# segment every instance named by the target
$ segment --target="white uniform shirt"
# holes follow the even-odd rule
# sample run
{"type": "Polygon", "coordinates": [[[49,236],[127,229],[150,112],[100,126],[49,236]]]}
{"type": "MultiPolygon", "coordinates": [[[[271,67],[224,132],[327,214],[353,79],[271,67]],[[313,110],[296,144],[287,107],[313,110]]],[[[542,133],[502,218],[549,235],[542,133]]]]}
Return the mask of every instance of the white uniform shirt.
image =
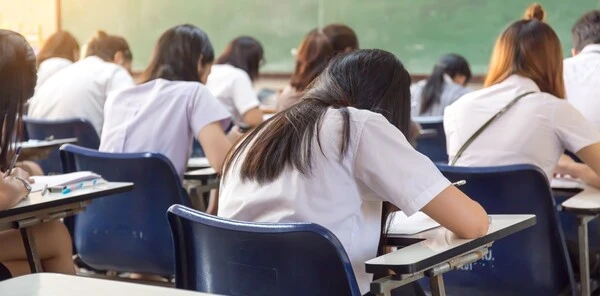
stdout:
{"type": "Polygon", "coordinates": [[[600,44],[593,44],[585,47],[579,54],[564,61],[564,76],[567,100],[577,109],[582,113],[584,117],[596,126],[600,131],[600,44]]]}
{"type": "Polygon", "coordinates": [[[422,92],[428,80],[422,80],[412,85],[411,86],[411,117],[442,116],[446,107],[453,103],[465,94],[471,91],[470,89],[454,82],[450,76],[446,74],[443,75],[444,83],[441,92],[439,102],[434,102],[428,110],[422,113],[421,112],[422,92]]]}
{"type": "Polygon", "coordinates": [[[260,103],[254,90],[250,78],[246,72],[242,70],[227,64],[220,64],[218,65],[213,65],[206,85],[213,95],[223,103],[232,115],[236,124],[243,123],[243,115],[251,109],[259,107],[260,103]]]}
{"type": "Polygon", "coordinates": [[[59,71],[73,64],[73,62],[67,59],[58,57],[53,57],[55,58],[50,58],[45,60],[39,65],[37,75],[37,81],[36,90],[50,77],[59,71]]]}
{"type": "Polygon", "coordinates": [[[101,140],[99,151],[119,153],[150,152],[160,153],[166,156],[171,161],[181,178],[185,172],[191,152],[192,142],[202,128],[211,123],[223,120],[224,125],[229,124],[230,115],[226,110],[200,82],[169,81],[162,79],[157,79],[138,86],[112,93],[107,100],[105,107],[104,131],[101,140]]]}
{"type": "Polygon", "coordinates": [[[127,70],[117,64],[106,62],[96,56],[90,56],[60,71],[51,77],[42,85],[37,90],[34,96],[30,101],[28,115],[33,118],[54,120],[76,118],[82,118],[91,122],[100,136],[102,131],[104,104],[109,93],[119,89],[134,86],[134,82],[127,70]]]}
{"type": "Polygon", "coordinates": [[[364,263],[376,256],[378,243],[381,231],[380,224],[383,201],[388,201],[396,205],[409,216],[419,210],[451,184],[441,174],[430,160],[413,149],[401,132],[387,121],[382,115],[368,111],[350,108],[350,143],[345,157],[341,161],[339,155],[343,122],[339,110],[329,109],[324,116],[320,132],[323,155],[314,139],[312,143],[313,166],[312,175],[306,176],[288,167],[272,183],[261,185],[252,181],[242,182],[239,176],[239,162],[235,163],[222,181],[220,194],[218,215],[236,220],[266,222],[310,222],[320,224],[334,233],[341,242],[350,258],[361,292],[367,293],[372,276],[365,272],[364,263]]]}
{"type": "Polygon", "coordinates": [[[565,100],[557,98],[547,93],[541,92],[533,80],[513,74],[501,83],[465,95],[445,109],[444,122],[449,159],[451,160],[463,144],[488,120],[517,96],[532,91],[536,92],[524,97],[490,125],[464,152],[455,164],[459,166],[495,166],[519,164],[532,164],[541,168],[550,180],[559,158],[565,150],[576,152],[589,145],[600,142],[600,133],[570,104],[565,100]]]}

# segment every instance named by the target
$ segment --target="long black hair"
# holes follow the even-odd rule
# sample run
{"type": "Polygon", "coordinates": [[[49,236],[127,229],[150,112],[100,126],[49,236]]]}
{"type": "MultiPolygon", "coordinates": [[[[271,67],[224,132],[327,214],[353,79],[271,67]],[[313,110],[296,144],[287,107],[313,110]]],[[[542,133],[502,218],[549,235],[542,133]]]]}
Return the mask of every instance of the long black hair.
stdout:
{"type": "Polygon", "coordinates": [[[12,153],[10,144],[14,141],[20,139],[22,127],[22,120],[25,102],[33,96],[34,91],[37,80],[36,67],[36,58],[33,50],[22,35],[8,30],[0,30],[0,77],[0,131],[2,131],[0,141],[0,169],[5,170],[8,168],[12,153]]]}
{"type": "MultiPolygon", "coordinates": [[[[275,180],[288,165],[306,175],[312,174],[312,142],[315,137],[320,148],[319,130],[325,113],[330,107],[339,110],[343,117],[342,141],[340,147],[340,158],[344,157],[348,148],[350,139],[350,114],[347,107],[368,110],[382,114],[388,121],[406,135],[408,135],[410,116],[410,75],[399,60],[392,54],[382,50],[371,49],[354,51],[348,54],[338,55],[316,79],[303,96],[301,101],[258,126],[231,151],[226,159],[222,174],[225,180],[232,164],[237,161],[241,162],[240,177],[242,181],[253,181],[264,184],[275,180]],[[240,158],[247,149],[245,158],[240,158]]],[[[391,209],[390,205],[385,205],[382,217],[382,227],[387,228],[384,223],[391,209]]],[[[380,241],[380,253],[385,239],[385,230],[380,241]]]]}
{"type": "Polygon", "coordinates": [[[160,78],[173,81],[194,81],[198,82],[201,80],[198,71],[198,62],[202,56],[201,65],[205,65],[214,62],[214,50],[210,41],[206,33],[198,27],[188,24],[173,27],[161,35],[155,47],[151,61],[139,80],[143,83],[160,78]]]}
{"type": "Polygon", "coordinates": [[[443,56],[435,66],[431,75],[427,80],[421,94],[421,106],[420,113],[423,113],[427,111],[436,103],[440,102],[440,98],[444,87],[444,75],[448,75],[452,78],[454,78],[458,75],[462,75],[466,77],[465,84],[471,79],[471,71],[468,63],[466,59],[459,55],[451,53],[443,56]]]}
{"type": "Polygon", "coordinates": [[[259,69],[261,64],[264,60],[264,51],[260,42],[254,38],[249,36],[242,36],[236,38],[229,43],[223,53],[216,59],[216,64],[228,64],[245,71],[249,76],[252,82],[259,77],[259,69]]]}

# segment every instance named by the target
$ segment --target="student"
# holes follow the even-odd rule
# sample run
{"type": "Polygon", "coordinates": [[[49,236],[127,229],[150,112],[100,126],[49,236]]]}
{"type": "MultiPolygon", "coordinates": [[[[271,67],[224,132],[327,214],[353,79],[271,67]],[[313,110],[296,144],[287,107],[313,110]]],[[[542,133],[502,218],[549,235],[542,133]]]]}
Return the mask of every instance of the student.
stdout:
{"type": "Polygon", "coordinates": [[[574,152],[593,169],[591,175],[574,175],[595,186],[600,186],[600,182],[593,172],[600,172],[600,133],[570,104],[564,98],[564,84],[562,74],[562,51],[560,41],[551,27],[542,21],[544,15],[543,10],[538,3],[529,8],[529,14],[536,17],[517,21],[511,24],[499,37],[494,48],[484,88],[467,94],[445,109],[444,120],[449,157],[458,166],[496,166],[528,163],[540,167],[546,174],[548,178],[552,178],[554,168],[565,149],[574,152]],[[481,132],[464,151],[461,156],[457,152],[488,120],[500,112],[503,107],[507,110],[481,132]]]}
{"type": "Polygon", "coordinates": [[[355,50],[359,50],[359,42],[357,36],[353,30],[349,27],[343,24],[330,24],[323,28],[323,32],[327,37],[332,45],[334,52],[334,56],[342,53],[348,53],[355,50]]]}
{"type": "Polygon", "coordinates": [[[382,201],[392,202],[410,216],[420,210],[461,237],[472,238],[485,235],[488,225],[488,217],[479,204],[471,200],[444,178],[431,161],[414,150],[403,135],[409,127],[410,113],[410,76],[398,59],[391,53],[380,50],[358,50],[335,59],[307,90],[299,103],[278,114],[248,134],[230,154],[224,166],[218,215],[236,220],[267,222],[310,222],[319,224],[332,231],[341,242],[349,256],[362,294],[367,292],[372,277],[364,271],[364,262],[375,257],[381,232],[382,201]]]}
{"type": "Polygon", "coordinates": [[[299,46],[296,58],[296,64],[294,72],[291,78],[290,85],[286,86],[277,98],[276,107],[277,111],[284,110],[298,102],[303,92],[316,77],[320,74],[334,54],[333,48],[328,38],[324,33],[317,29],[312,29],[305,37],[299,46]]]}
{"type": "Polygon", "coordinates": [[[206,82],[214,57],[213,48],[205,32],[192,25],[179,25],[168,30],[162,34],[155,47],[150,63],[142,75],[140,85],[112,93],[107,100],[105,108],[105,122],[99,150],[106,152],[126,153],[131,152],[156,152],[165,155],[173,164],[181,179],[186,169],[194,137],[198,139],[211,165],[216,171],[220,171],[226,154],[232,144],[225,135],[220,121],[229,122],[230,115],[225,108],[202,83],[206,82]]]}
{"type": "MultiPolygon", "coordinates": [[[[0,114],[4,119],[0,124],[2,135],[0,142],[0,168],[2,176],[7,169],[14,153],[11,149],[12,139],[19,138],[19,127],[25,103],[33,94],[36,81],[36,64],[34,52],[23,36],[11,31],[0,30],[0,94],[0,114]]],[[[36,241],[39,254],[44,271],[70,274],[74,274],[71,241],[69,234],[65,226],[58,221],[52,221],[34,226],[30,228],[36,241]]],[[[0,231],[0,281],[13,277],[29,273],[30,270],[19,230],[0,231]]],[[[14,168],[10,176],[0,179],[0,211],[13,207],[29,194],[26,183],[29,183],[29,175],[19,168],[14,168]]]]}
{"type": "Polygon", "coordinates": [[[46,80],[57,72],[77,61],[79,58],[80,47],[76,39],[67,31],[58,31],[52,35],[47,39],[37,55],[37,65],[38,69],[37,76],[37,82],[36,89],[38,89],[46,80]]]}
{"type": "Polygon", "coordinates": [[[246,36],[242,36],[231,41],[212,67],[206,86],[227,108],[232,115],[236,125],[244,127],[254,127],[263,122],[263,114],[259,108],[260,102],[251,84],[259,77],[259,68],[264,59],[262,46],[256,39],[246,36]]]}
{"type": "Polygon", "coordinates": [[[127,69],[131,68],[132,55],[128,44],[124,38],[107,34],[100,30],[87,45],[86,57],[52,76],[36,91],[35,95],[30,101],[28,115],[33,118],[56,120],[61,119],[82,118],[91,122],[99,136],[102,132],[104,104],[109,93],[116,90],[134,86],[134,82],[127,69]]]}
{"type": "Polygon", "coordinates": [[[594,10],[585,14],[577,21],[572,29],[572,38],[573,46],[572,53],[573,57],[569,58],[564,61],[564,76],[567,100],[577,109],[582,113],[585,118],[594,124],[600,130],[600,24],[600,10],[594,10]]]}
{"type": "Polygon", "coordinates": [[[445,108],[463,95],[470,91],[466,86],[471,78],[471,71],[468,63],[465,58],[459,55],[451,53],[443,56],[435,66],[432,73],[428,79],[420,81],[411,86],[412,104],[412,111],[411,113],[413,117],[424,116],[442,116],[445,108]]]}

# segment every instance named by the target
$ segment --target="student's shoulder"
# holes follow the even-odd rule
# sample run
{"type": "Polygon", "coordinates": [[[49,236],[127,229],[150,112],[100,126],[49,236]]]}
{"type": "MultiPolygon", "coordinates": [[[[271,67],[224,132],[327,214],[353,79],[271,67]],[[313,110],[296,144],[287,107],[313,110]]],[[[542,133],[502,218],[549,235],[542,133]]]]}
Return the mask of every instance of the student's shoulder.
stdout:
{"type": "Polygon", "coordinates": [[[218,65],[213,65],[211,71],[211,75],[215,74],[213,75],[220,77],[226,77],[232,79],[238,79],[247,78],[249,79],[248,75],[244,70],[240,69],[228,64],[216,64],[218,65]]]}

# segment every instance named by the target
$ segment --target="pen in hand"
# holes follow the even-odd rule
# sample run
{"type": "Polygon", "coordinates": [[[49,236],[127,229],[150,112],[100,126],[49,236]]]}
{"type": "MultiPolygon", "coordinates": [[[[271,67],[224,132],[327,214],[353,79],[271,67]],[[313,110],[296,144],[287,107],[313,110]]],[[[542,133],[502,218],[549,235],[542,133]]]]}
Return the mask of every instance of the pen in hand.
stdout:
{"type": "Polygon", "coordinates": [[[12,172],[13,169],[16,164],[16,163],[21,151],[21,146],[18,146],[16,150],[14,155],[8,168],[4,175],[4,178],[9,177],[12,172]]]}
{"type": "Polygon", "coordinates": [[[451,184],[457,187],[461,186],[466,184],[466,180],[462,180],[458,181],[451,184]]]}

